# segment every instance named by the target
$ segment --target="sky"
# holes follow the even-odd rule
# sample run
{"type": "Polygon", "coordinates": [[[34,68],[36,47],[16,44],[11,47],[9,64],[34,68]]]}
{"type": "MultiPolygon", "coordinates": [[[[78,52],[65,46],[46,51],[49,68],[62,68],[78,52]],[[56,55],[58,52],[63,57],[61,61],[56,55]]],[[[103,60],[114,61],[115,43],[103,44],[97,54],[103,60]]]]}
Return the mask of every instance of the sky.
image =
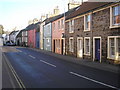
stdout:
{"type": "Polygon", "coordinates": [[[69,0],[0,0],[0,24],[2,24],[4,28],[5,31],[10,31],[14,28],[17,27],[17,29],[21,29],[25,28],[28,24],[29,19],[30,20],[34,20],[32,19],[37,18],[39,20],[42,14],[47,14],[45,13],[53,12],[53,9],[57,6],[59,6],[59,8],[62,14],[63,11],[64,13],[64,6],[66,11],[67,9],[67,4],[69,0]]]}

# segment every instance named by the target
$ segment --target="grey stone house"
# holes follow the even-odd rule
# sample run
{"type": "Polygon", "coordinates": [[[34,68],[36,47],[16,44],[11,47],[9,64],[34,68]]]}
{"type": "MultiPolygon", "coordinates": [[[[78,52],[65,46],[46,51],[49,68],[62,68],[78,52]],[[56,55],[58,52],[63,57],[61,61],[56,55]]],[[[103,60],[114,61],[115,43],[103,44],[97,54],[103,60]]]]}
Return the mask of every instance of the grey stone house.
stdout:
{"type": "Polygon", "coordinates": [[[85,2],[77,8],[76,9],[74,12],[66,16],[65,26],[66,46],[66,51],[67,55],[69,55],[84,59],[88,59],[93,61],[106,62],[114,63],[119,64],[120,62],[120,2],[85,2]]]}

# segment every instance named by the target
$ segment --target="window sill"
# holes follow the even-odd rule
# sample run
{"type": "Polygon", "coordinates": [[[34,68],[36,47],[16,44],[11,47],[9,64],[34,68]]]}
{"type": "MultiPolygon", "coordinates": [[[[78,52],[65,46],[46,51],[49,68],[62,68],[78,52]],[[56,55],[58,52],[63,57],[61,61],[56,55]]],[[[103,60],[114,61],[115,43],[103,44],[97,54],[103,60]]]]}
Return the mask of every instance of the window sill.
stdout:
{"type": "Polygon", "coordinates": [[[68,32],[71,33],[75,33],[73,32],[68,32]]]}
{"type": "Polygon", "coordinates": [[[90,54],[83,53],[85,54],[83,55],[90,56],[90,54]]]}
{"type": "Polygon", "coordinates": [[[90,31],[89,28],[88,30],[84,30],[84,32],[90,31]]]}
{"type": "Polygon", "coordinates": [[[115,28],[119,28],[120,26],[120,25],[114,25],[116,26],[111,26],[109,27],[110,29],[115,28]]]}
{"type": "Polygon", "coordinates": [[[75,51],[68,51],[72,53],[75,51]]]}
{"type": "Polygon", "coordinates": [[[115,55],[114,57],[106,57],[109,59],[115,59],[115,55]]]}
{"type": "Polygon", "coordinates": [[[107,59],[112,59],[113,60],[120,61],[120,57],[119,56],[116,60],[115,56],[113,57],[107,57],[107,59]]]}

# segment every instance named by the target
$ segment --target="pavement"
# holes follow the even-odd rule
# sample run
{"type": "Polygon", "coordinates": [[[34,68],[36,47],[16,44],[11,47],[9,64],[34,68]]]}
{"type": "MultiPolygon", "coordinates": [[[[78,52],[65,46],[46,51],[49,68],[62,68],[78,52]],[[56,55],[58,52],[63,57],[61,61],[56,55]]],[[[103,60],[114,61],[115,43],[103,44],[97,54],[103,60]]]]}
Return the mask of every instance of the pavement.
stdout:
{"type": "Polygon", "coordinates": [[[41,52],[48,55],[58,58],[65,61],[77,64],[83,65],[89,67],[98,69],[111,72],[120,74],[120,65],[111,64],[104,62],[100,62],[102,63],[95,61],[88,60],[86,59],[82,59],[74,57],[73,57],[66,55],[57,54],[50,51],[40,50],[40,49],[25,47],[39,52],[41,52]]]}

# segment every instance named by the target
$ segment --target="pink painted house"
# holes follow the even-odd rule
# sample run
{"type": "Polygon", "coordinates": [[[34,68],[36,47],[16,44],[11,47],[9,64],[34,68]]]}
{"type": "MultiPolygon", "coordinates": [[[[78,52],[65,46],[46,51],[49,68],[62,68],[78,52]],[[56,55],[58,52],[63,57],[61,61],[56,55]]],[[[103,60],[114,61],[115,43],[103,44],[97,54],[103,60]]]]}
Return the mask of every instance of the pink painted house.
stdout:
{"type": "Polygon", "coordinates": [[[61,15],[56,16],[56,18],[52,23],[52,52],[60,54],[65,54],[65,40],[63,36],[65,31],[64,30],[64,15],[63,14],[61,15]]]}

